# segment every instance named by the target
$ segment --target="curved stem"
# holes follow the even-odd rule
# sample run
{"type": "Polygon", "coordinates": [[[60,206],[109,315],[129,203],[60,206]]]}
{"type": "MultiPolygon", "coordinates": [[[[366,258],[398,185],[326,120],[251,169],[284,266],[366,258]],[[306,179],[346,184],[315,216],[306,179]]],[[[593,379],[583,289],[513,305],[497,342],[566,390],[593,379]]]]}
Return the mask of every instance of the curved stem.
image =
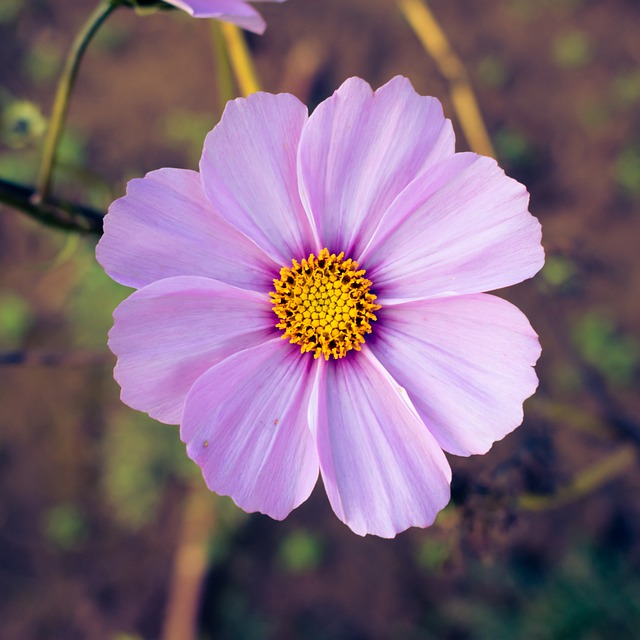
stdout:
{"type": "Polygon", "coordinates": [[[559,489],[552,495],[525,494],[518,497],[518,505],[525,510],[536,511],[562,506],[589,494],[594,490],[624,473],[637,463],[637,455],[633,445],[624,445],[604,458],[576,475],[570,483],[559,489]]]}
{"type": "Polygon", "coordinates": [[[58,145],[65,123],[71,93],[82,57],[89,43],[99,28],[116,7],[120,4],[120,0],[102,0],[95,9],[74,41],[68,55],[58,84],[48,131],[44,146],[36,189],[32,197],[35,205],[47,200],[51,186],[52,172],[55,162],[58,145]]]}

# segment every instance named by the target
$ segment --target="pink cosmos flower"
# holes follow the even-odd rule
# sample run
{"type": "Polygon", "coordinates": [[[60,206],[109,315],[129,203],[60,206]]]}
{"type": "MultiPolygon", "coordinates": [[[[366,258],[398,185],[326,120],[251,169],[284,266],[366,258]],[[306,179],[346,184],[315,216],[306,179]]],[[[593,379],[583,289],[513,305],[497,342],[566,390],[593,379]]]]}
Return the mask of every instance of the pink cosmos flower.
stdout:
{"type": "MultiPolygon", "coordinates": [[[[244,0],[163,0],[167,3],[185,11],[194,17],[201,18],[216,18],[220,20],[233,23],[243,28],[256,33],[262,34],[266,28],[266,24],[260,14],[244,0]]],[[[282,2],[286,0],[250,0],[254,2],[282,2]]]]}
{"type": "Polygon", "coordinates": [[[398,76],[375,92],[362,79],[350,78],[309,117],[305,106],[292,95],[259,93],[229,103],[220,123],[207,135],[199,172],[165,168],[129,182],[127,195],[111,205],[96,257],[113,279],[137,290],[115,310],[109,345],[118,358],[115,374],[125,403],[165,423],[178,423],[189,456],[200,466],[209,489],[232,497],[241,508],[281,519],[308,498],[320,474],[335,514],[356,533],[391,537],[411,526],[428,526],[449,500],[450,469],[443,451],[465,456],[484,452],[523,421],[522,403],[538,386],[533,366],[541,353],[537,337],[524,315],[513,305],[484,291],[508,286],[533,276],[544,264],[540,225],[529,213],[526,188],[506,176],[494,160],[471,153],[454,153],[454,133],[437,99],[417,95],[408,80],[398,76]]]}

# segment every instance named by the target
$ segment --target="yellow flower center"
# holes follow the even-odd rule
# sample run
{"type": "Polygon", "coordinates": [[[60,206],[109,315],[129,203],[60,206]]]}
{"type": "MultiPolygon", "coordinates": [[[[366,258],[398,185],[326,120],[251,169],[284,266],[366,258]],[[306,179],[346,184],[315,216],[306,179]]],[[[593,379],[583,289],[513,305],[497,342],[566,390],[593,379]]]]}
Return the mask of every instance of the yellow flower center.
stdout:
{"type": "Polygon", "coordinates": [[[275,326],[284,331],[282,338],[300,346],[301,352],[313,352],[316,359],[322,355],[327,361],[331,355],[336,359],[344,357],[351,348],[359,351],[365,341],[364,334],[371,332],[371,322],[376,320],[374,313],[381,306],[374,303],[376,296],[370,292],[371,282],[364,278],[365,270],[358,269],[358,263],[350,259],[345,260],[342,251],[339,255],[331,254],[325,247],[316,258],[313,254],[299,263],[294,259],[290,268],[283,267],[280,272],[280,279],[274,280],[274,292],[270,293],[273,309],[280,321],[275,326]]]}

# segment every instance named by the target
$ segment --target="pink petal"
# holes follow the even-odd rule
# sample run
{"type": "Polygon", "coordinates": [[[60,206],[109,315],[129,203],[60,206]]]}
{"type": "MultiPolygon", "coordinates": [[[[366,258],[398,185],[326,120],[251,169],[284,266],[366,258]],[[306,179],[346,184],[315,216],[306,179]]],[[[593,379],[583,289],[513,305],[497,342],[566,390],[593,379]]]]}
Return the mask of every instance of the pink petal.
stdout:
{"type": "Polygon", "coordinates": [[[428,428],[444,450],[457,455],[485,453],[494,441],[501,439],[519,425],[523,418],[522,402],[534,393],[538,382],[533,366],[540,355],[540,346],[536,335],[524,314],[511,304],[493,295],[479,294],[467,296],[407,303],[380,309],[373,336],[367,343],[383,365],[405,389],[428,428]]]}
{"type": "MultiPolygon", "coordinates": [[[[220,20],[233,23],[255,33],[262,34],[266,28],[266,24],[258,12],[245,2],[241,0],[164,0],[169,4],[185,11],[195,18],[216,18],[220,20]]],[[[283,0],[270,0],[274,2],[283,0]]]]}
{"type": "Polygon", "coordinates": [[[161,169],[129,182],[126,196],[113,202],[105,219],[103,235],[96,250],[96,257],[107,273],[119,283],[138,288],[160,279],[184,275],[208,276],[243,288],[263,291],[271,286],[273,277],[278,274],[279,266],[271,260],[250,240],[225,221],[214,211],[203,193],[199,174],[192,171],[173,169],[161,169]]]}
{"type": "Polygon", "coordinates": [[[454,136],[450,121],[444,118],[441,105],[436,98],[418,96],[406,78],[396,77],[374,93],[366,82],[358,78],[348,79],[330,98],[319,105],[309,119],[300,142],[299,167],[305,203],[315,218],[322,244],[335,252],[344,251],[354,258],[366,244],[385,211],[406,185],[437,161],[454,153],[454,136]]]}
{"type": "Polygon", "coordinates": [[[312,414],[312,429],[316,432],[322,477],[331,504],[337,516],[359,535],[373,534],[389,538],[411,526],[429,526],[449,500],[450,468],[442,451],[419,417],[405,393],[365,346],[361,352],[338,361],[320,362],[321,370],[311,403],[318,406],[317,416],[312,414]]]}
{"type": "Polygon", "coordinates": [[[145,412],[160,421],[177,424],[180,420],[186,396],[195,381],[215,363],[238,351],[254,346],[272,338],[275,332],[273,313],[267,296],[230,286],[221,282],[205,278],[182,276],[159,281],[137,291],[118,306],[114,313],[115,323],[109,334],[109,346],[119,360],[113,374],[122,388],[121,400],[132,407],[145,412]]]}
{"type": "Polygon", "coordinates": [[[208,487],[217,493],[231,496],[242,509],[249,512],[258,511],[281,520],[308,498],[318,478],[318,459],[307,416],[312,372],[315,361],[279,338],[230,357],[208,371],[196,383],[187,398],[180,436],[187,445],[187,453],[201,468],[208,487]]]}
{"type": "Polygon", "coordinates": [[[293,96],[286,94],[272,95],[258,92],[245,99],[237,99],[228,103],[220,122],[207,136],[200,165],[205,191],[214,208],[232,224],[252,239],[281,265],[290,264],[292,258],[302,259],[318,248],[310,222],[300,200],[296,170],[296,157],[300,134],[307,117],[306,107],[293,96]]]}
{"type": "Polygon", "coordinates": [[[358,260],[371,280],[382,304],[390,299],[415,299],[483,292],[507,286],[531,277],[542,267],[544,260],[540,224],[528,211],[528,193],[521,184],[507,177],[493,159],[464,152],[444,160],[425,175],[408,186],[387,211],[371,242],[358,260]]]}

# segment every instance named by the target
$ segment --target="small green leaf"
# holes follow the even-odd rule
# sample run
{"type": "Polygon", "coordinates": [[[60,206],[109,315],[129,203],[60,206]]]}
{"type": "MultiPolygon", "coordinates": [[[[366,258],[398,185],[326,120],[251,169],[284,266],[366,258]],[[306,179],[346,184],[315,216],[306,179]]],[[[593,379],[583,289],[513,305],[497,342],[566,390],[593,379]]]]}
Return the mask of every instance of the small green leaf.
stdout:
{"type": "Polygon", "coordinates": [[[494,143],[499,156],[512,165],[523,165],[528,164],[533,156],[533,149],[526,137],[519,132],[508,128],[504,128],[496,133],[494,137],[494,143]]]}
{"type": "Polygon", "coordinates": [[[558,291],[562,292],[570,289],[575,285],[579,275],[579,270],[575,263],[567,257],[554,255],[550,255],[546,257],[545,265],[540,273],[540,277],[545,285],[545,292],[558,291]]]}
{"type": "Polygon", "coordinates": [[[50,509],[45,515],[44,532],[47,538],[58,546],[64,549],[70,549],[74,547],[86,537],[86,523],[84,517],[77,507],[71,504],[59,504],[50,509]]]}
{"type": "Polygon", "coordinates": [[[611,318],[604,314],[593,312],[589,312],[576,325],[573,334],[573,338],[583,357],[606,377],[612,385],[628,385],[632,383],[640,364],[640,343],[633,336],[625,334],[618,330],[611,318]]]}
{"type": "Polygon", "coordinates": [[[279,551],[279,561],[288,572],[297,573],[317,568],[321,562],[323,554],[323,550],[321,542],[319,538],[299,529],[285,537],[280,546],[279,551]]]}
{"type": "Polygon", "coordinates": [[[611,89],[613,97],[616,103],[623,107],[631,107],[640,103],[640,68],[618,75],[613,79],[611,89]]]}
{"type": "Polygon", "coordinates": [[[2,293],[0,296],[0,345],[5,346],[16,347],[21,343],[32,321],[32,314],[30,306],[27,300],[17,294],[11,293],[2,293]]]}
{"type": "Polygon", "coordinates": [[[557,37],[554,42],[553,51],[554,58],[558,66],[567,69],[573,69],[581,67],[587,64],[592,59],[591,47],[587,37],[582,31],[573,31],[557,37]]]}
{"type": "Polygon", "coordinates": [[[22,8],[23,8],[24,4],[21,0],[3,0],[0,3],[0,23],[10,24],[16,21],[22,8]]]}
{"type": "Polygon", "coordinates": [[[477,71],[478,82],[482,85],[491,88],[503,88],[507,82],[509,75],[507,68],[503,60],[498,55],[487,55],[482,58],[478,64],[477,71]]]}
{"type": "Polygon", "coordinates": [[[636,146],[625,148],[619,153],[615,163],[614,171],[615,179],[618,185],[630,196],[634,198],[640,196],[640,148],[636,146]]]}
{"type": "Polygon", "coordinates": [[[445,542],[440,540],[426,538],[417,550],[417,561],[419,565],[431,571],[440,570],[449,557],[450,553],[450,545],[445,542]]]}

